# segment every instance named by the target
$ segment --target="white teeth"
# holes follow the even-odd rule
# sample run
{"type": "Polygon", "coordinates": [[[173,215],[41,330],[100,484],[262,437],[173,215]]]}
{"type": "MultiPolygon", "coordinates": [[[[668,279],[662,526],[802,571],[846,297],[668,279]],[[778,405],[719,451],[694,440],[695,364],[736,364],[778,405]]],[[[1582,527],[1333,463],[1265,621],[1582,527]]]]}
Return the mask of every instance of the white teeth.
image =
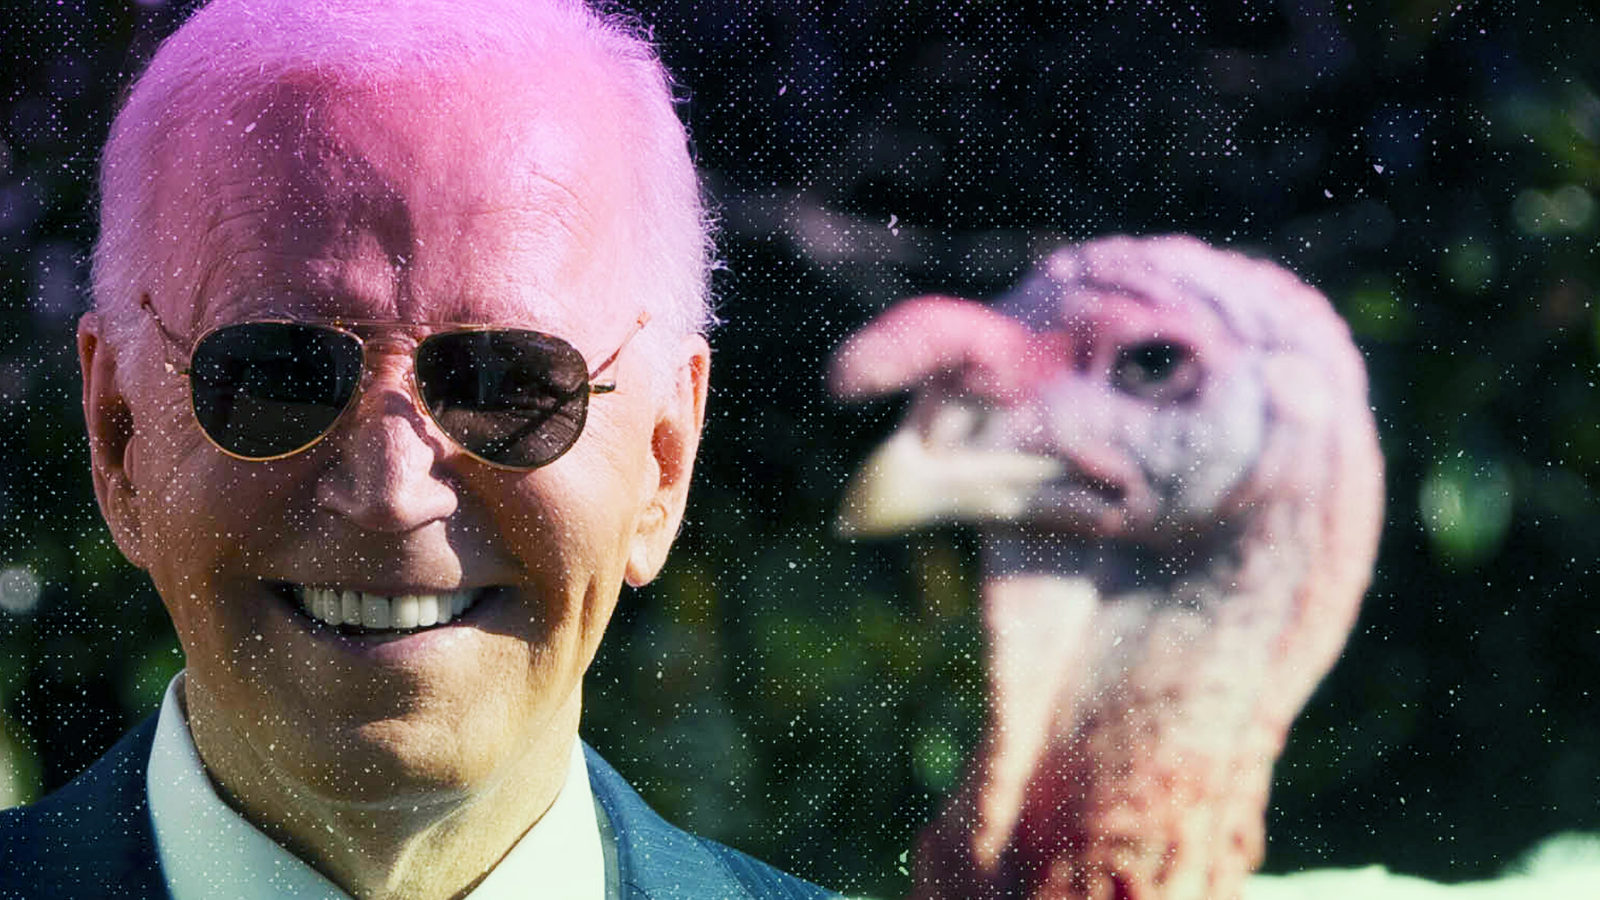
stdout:
{"type": "Polygon", "coordinates": [[[336,625],[339,620],[345,624],[358,625],[362,623],[361,615],[362,603],[360,593],[352,590],[345,590],[341,596],[341,620],[324,619],[336,625]]]}
{"type": "Polygon", "coordinates": [[[391,604],[392,627],[404,629],[417,627],[419,620],[418,598],[413,595],[404,595],[394,599],[391,604]]]}
{"type": "MultiPolygon", "coordinates": [[[[418,613],[417,626],[425,627],[440,623],[440,604],[436,595],[423,595],[417,597],[418,613]]],[[[449,614],[444,615],[444,621],[449,621],[449,614]]]]}
{"type": "Polygon", "coordinates": [[[418,628],[447,623],[469,609],[482,594],[478,591],[453,591],[436,594],[403,595],[395,597],[358,591],[296,585],[293,591],[303,611],[325,624],[359,626],[368,630],[418,628]]]}
{"type": "Polygon", "coordinates": [[[363,626],[370,629],[387,629],[391,627],[392,601],[386,596],[362,592],[361,615],[363,626]]]}

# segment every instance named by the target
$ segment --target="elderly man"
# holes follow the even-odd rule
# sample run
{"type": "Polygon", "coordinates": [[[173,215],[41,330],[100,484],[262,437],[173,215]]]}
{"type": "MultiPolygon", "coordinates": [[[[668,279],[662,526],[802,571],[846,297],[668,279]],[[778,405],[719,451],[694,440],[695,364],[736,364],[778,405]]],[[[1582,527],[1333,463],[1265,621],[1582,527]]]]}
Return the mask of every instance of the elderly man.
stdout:
{"type": "Polygon", "coordinates": [[[663,823],[577,736],[583,679],[624,583],[644,584],[660,570],[683,514],[706,399],[709,249],[698,185],[662,66],[633,29],[575,2],[380,3],[218,0],[165,43],[118,115],[105,153],[94,306],[78,335],[96,496],[121,552],[150,574],[176,627],[186,658],[161,710],[68,789],[0,820],[0,896],[480,898],[534,896],[813,897],[821,890],[663,823]]]}

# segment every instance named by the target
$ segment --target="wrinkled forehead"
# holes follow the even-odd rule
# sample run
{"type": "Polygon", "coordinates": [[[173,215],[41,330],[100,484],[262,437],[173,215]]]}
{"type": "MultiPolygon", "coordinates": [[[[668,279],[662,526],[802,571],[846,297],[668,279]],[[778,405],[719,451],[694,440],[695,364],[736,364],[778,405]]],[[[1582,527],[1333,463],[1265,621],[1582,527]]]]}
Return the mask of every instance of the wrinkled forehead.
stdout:
{"type": "MultiPolygon", "coordinates": [[[[313,74],[288,78],[218,102],[166,136],[155,191],[158,241],[166,242],[176,271],[192,259],[189,276],[207,282],[194,300],[236,297],[233,282],[256,280],[261,290],[337,303],[340,285],[323,282],[348,272],[352,257],[371,267],[418,276],[414,288],[427,289],[426,266],[450,259],[464,270],[493,269],[507,283],[472,298],[429,297],[430,318],[514,320],[528,305],[553,296],[575,275],[574,247],[582,242],[589,255],[603,254],[618,230],[606,226],[622,213],[631,172],[617,136],[618,101],[599,87],[605,79],[596,62],[573,53],[534,70],[526,64],[482,64],[401,84],[333,85],[313,74]],[[497,300],[504,310],[485,309],[483,302],[497,300]]],[[[195,309],[197,316],[214,318],[227,311],[195,309]]]]}

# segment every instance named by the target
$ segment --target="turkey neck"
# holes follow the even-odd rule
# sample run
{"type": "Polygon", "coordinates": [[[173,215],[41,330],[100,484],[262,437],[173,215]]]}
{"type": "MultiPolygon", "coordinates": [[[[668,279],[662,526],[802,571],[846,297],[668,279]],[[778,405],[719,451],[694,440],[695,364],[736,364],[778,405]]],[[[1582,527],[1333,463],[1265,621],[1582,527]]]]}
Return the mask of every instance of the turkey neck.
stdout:
{"type": "Polygon", "coordinates": [[[944,861],[919,874],[919,897],[944,897],[926,876],[949,864],[975,869],[991,896],[1107,900],[1230,900],[1263,856],[1265,808],[1272,766],[1298,704],[1279,702],[1273,674],[1284,665],[1282,637],[1294,626],[1307,564],[1302,516],[1265,514],[1248,527],[1218,525],[1183,540],[1141,541],[997,532],[985,533],[983,605],[994,702],[988,728],[960,794],[924,839],[924,854],[944,861]],[[940,846],[939,833],[964,835],[965,847],[940,846]]]}

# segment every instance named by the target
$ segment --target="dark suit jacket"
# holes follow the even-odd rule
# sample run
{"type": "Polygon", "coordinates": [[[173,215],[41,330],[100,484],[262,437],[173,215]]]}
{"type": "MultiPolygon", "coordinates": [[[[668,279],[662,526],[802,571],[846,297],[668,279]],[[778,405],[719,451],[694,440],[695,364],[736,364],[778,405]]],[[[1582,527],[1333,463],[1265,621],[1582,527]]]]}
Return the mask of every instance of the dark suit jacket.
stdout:
{"type": "MultiPolygon", "coordinates": [[[[146,799],[145,774],[155,727],[153,716],[120,740],[107,754],[67,786],[30,806],[0,811],[0,900],[97,900],[115,898],[167,900],[146,799]]],[[[659,817],[608,763],[586,746],[591,786],[601,811],[602,843],[607,857],[608,883],[623,900],[808,900],[835,896],[812,884],[783,873],[740,852],[684,832],[659,817]]]]}

